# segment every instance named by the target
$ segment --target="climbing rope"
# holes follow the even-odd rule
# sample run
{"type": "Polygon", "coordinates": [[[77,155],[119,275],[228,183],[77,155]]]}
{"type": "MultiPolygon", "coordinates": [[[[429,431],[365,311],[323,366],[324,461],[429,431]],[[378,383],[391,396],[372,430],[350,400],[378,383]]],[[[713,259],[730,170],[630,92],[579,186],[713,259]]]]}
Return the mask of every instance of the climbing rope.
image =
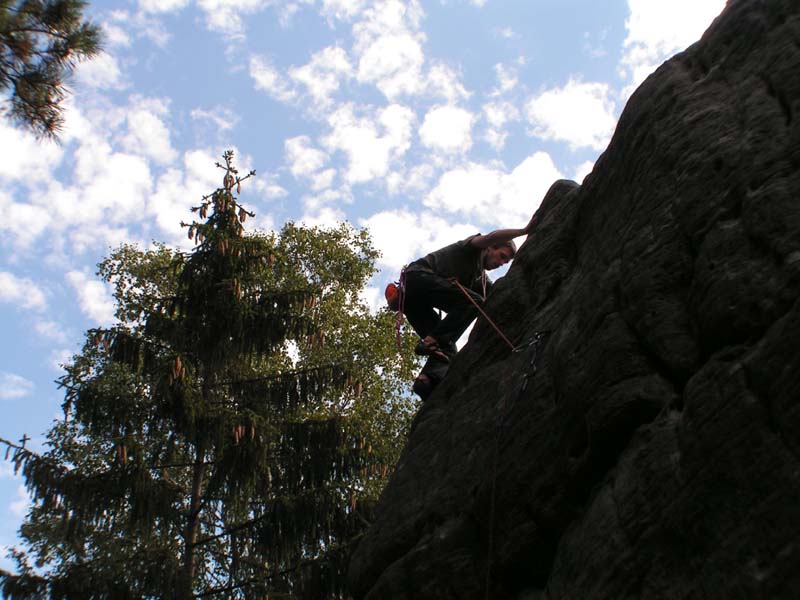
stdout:
{"type": "Polygon", "coordinates": [[[516,347],[488,315],[476,301],[465,287],[456,279],[452,278],[451,280],[462,292],[473,305],[511,349],[512,351],[516,350],[516,347]]]}
{"type": "Polygon", "coordinates": [[[406,271],[405,266],[401,271],[399,280],[397,285],[398,291],[398,306],[395,318],[396,340],[396,345],[398,350],[402,350],[402,333],[401,331],[404,320],[406,288],[406,271]]]}
{"type": "Polygon", "coordinates": [[[492,559],[494,548],[494,534],[496,505],[497,468],[499,453],[499,442],[502,430],[505,426],[505,420],[508,414],[514,406],[517,400],[527,389],[528,381],[536,372],[539,347],[550,333],[545,331],[535,333],[527,343],[513,350],[517,352],[528,350],[532,353],[528,365],[528,372],[524,373],[522,382],[516,395],[506,411],[505,396],[501,396],[496,419],[493,454],[489,515],[489,525],[486,574],[485,581],[485,600],[490,600],[492,559]]]}

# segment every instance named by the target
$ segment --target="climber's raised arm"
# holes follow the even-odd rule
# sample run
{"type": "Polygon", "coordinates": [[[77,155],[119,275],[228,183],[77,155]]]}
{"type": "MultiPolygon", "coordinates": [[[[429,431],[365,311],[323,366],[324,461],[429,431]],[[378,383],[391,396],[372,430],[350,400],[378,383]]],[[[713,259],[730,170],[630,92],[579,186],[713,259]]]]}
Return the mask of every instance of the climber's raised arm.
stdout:
{"type": "Polygon", "coordinates": [[[473,246],[483,249],[493,246],[505,244],[517,237],[529,234],[535,225],[536,221],[536,214],[534,214],[528,223],[524,228],[516,229],[502,229],[493,231],[485,235],[479,235],[472,238],[469,243],[473,246]]]}

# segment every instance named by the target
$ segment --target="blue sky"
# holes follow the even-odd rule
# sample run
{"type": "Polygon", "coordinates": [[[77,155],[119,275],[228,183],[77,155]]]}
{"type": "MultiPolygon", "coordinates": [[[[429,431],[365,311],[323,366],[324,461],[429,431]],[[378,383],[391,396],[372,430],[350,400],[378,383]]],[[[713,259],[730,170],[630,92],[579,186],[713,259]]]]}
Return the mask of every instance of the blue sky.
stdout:
{"type": "MultiPolygon", "coordinates": [[[[161,241],[187,248],[179,222],[190,217],[187,209],[222,182],[214,163],[225,149],[235,149],[240,167],[257,170],[259,176],[243,190],[242,201],[258,213],[251,227],[270,230],[289,220],[325,225],[345,220],[370,229],[383,257],[365,299],[377,307],[382,286],[413,258],[475,232],[524,225],[553,181],[563,177],[581,181],[606,146],[628,96],[667,57],[696,41],[725,4],[722,0],[319,0],[107,0],[90,3],[88,16],[105,30],[105,53],[76,70],[61,145],[40,142],[0,121],[0,323],[3,333],[0,349],[0,436],[17,441],[26,432],[39,449],[50,422],[59,416],[62,397],[53,382],[67,358],[79,348],[84,330],[114,321],[109,292],[94,276],[95,265],[119,243],[161,241]]],[[[28,499],[7,462],[0,465],[0,546],[12,545],[28,499]]]]}

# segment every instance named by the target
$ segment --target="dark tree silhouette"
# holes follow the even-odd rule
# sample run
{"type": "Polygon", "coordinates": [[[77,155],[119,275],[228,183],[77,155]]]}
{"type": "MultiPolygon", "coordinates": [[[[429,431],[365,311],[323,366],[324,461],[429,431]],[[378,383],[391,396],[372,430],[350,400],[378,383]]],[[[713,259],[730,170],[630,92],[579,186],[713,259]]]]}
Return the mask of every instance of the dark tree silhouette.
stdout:
{"type": "Polygon", "coordinates": [[[61,103],[66,94],[65,81],[71,73],[77,61],[94,56],[99,50],[100,36],[99,29],[82,18],[86,3],[81,0],[0,0],[0,90],[6,93],[9,117],[15,122],[31,130],[41,137],[56,138],[63,123],[61,103]]]}

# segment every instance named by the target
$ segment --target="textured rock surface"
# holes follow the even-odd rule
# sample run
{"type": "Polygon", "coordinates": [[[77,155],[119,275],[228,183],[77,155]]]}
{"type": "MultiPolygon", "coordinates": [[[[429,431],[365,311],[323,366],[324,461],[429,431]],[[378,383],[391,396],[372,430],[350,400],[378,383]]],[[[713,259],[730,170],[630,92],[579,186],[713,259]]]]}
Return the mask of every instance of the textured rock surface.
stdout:
{"type": "Polygon", "coordinates": [[[800,3],[796,0],[734,0],[699,42],[661,67],[630,99],[611,144],[582,185],[557,181],[540,208],[541,223],[490,297],[489,309],[503,329],[525,342],[536,331],[551,331],[547,342],[512,354],[487,326],[480,322],[445,380],[417,416],[407,447],[381,502],[377,521],[357,550],[349,572],[356,596],[373,600],[503,598],[522,600],[589,599],[800,598],[800,3]]]}

